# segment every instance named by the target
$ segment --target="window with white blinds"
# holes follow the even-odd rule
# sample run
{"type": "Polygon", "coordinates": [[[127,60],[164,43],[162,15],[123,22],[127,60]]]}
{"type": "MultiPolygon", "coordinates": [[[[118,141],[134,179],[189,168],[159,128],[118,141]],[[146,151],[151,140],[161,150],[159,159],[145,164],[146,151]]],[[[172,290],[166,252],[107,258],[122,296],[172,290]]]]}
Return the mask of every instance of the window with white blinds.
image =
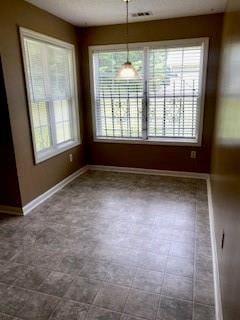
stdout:
{"type": "Polygon", "coordinates": [[[184,143],[201,144],[204,96],[204,84],[206,71],[208,38],[194,39],[149,43],[131,44],[129,58],[139,75],[139,79],[133,80],[120,80],[116,78],[117,71],[126,60],[126,49],[123,45],[111,46],[102,46],[90,47],[92,82],[92,100],[96,140],[135,140],[139,142],[160,143],[184,143]]]}
{"type": "Polygon", "coordinates": [[[77,101],[77,95],[75,61],[74,46],[56,39],[45,36],[23,28],[20,29],[27,91],[33,141],[35,157],[36,162],[42,161],[68,149],[79,143],[79,123],[77,101]]]}

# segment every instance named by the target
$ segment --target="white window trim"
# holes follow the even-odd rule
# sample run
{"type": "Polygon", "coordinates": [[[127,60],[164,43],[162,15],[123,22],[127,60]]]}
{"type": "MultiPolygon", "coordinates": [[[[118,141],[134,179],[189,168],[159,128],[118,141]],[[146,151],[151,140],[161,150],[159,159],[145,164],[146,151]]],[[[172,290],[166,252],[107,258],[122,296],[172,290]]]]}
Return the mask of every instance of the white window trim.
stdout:
{"type": "Polygon", "coordinates": [[[154,48],[173,47],[195,45],[203,44],[203,53],[201,61],[200,83],[199,104],[199,124],[198,135],[196,139],[188,138],[178,138],[157,138],[139,139],[125,138],[127,139],[119,138],[100,138],[96,136],[96,126],[95,101],[94,71],[93,62],[93,55],[95,52],[108,51],[118,51],[126,48],[126,44],[122,44],[89,46],[89,61],[90,79],[91,101],[92,120],[93,134],[93,142],[115,143],[136,144],[167,145],[180,146],[202,146],[203,123],[206,85],[207,67],[208,61],[209,37],[202,37],[201,38],[197,38],[173,40],[147,42],[129,43],[129,50],[134,49],[147,47],[154,48]]]}
{"type": "Polygon", "coordinates": [[[73,44],[69,43],[63,41],[22,27],[19,27],[20,33],[20,39],[21,45],[24,70],[25,83],[27,95],[28,110],[30,118],[30,122],[33,148],[35,164],[40,163],[57,155],[62,153],[79,145],[82,143],[80,133],[80,127],[79,108],[77,83],[76,60],[75,47],[73,44]],[[73,70],[73,93],[74,97],[73,114],[75,121],[72,122],[74,135],[73,140],[67,141],[57,145],[45,150],[37,152],[35,142],[34,135],[34,131],[32,109],[30,105],[31,99],[30,93],[30,89],[28,85],[29,81],[28,77],[26,55],[25,57],[24,40],[25,37],[30,38],[44,42],[64,48],[70,49],[72,54],[73,70]]]}

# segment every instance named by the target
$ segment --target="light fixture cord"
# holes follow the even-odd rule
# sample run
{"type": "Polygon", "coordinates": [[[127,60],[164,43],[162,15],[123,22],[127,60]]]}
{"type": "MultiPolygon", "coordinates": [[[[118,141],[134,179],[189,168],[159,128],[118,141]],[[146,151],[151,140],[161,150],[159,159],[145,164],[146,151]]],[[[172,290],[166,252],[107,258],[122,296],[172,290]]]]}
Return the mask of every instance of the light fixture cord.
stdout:
{"type": "Polygon", "coordinates": [[[128,23],[129,17],[129,9],[128,4],[129,0],[127,0],[126,3],[126,38],[127,42],[126,40],[127,46],[127,62],[129,62],[129,41],[128,43],[129,39],[128,41],[129,35],[129,21],[128,23]]]}

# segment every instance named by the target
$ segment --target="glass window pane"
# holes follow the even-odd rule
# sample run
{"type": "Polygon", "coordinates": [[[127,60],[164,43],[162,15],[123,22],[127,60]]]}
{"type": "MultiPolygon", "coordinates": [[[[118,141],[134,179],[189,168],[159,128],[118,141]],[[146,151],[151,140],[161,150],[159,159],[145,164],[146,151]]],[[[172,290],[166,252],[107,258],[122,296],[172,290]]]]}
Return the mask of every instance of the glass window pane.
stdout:
{"type": "Polygon", "coordinates": [[[62,143],[67,141],[71,139],[71,132],[70,123],[68,122],[61,122],[56,124],[56,129],[57,143],[62,143]]]}
{"type": "Polygon", "coordinates": [[[51,147],[51,134],[49,121],[48,108],[48,104],[45,102],[40,102],[36,103],[32,103],[32,114],[34,133],[34,138],[36,147],[36,151],[41,151],[45,149],[47,149],[51,147]]]}
{"type": "Polygon", "coordinates": [[[31,101],[35,102],[42,101],[47,99],[47,91],[45,77],[44,59],[43,55],[44,49],[42,43],[31,39],[25,39],[27,67],[28,78],[29,84],[29,90],[31,101]]]}
{"type": "Polygon", "coordinates": [[[117,80],[116,77],[118,71],[121,66],[127,59],[127,51],[99,52],[94,55],[95,81],[96,94],[95,98],[96,108],[96,117],[97,137],[138,138],[142,137],[142,110],[143,88],[143,78],[144,54],[143,50],[130,51],[129,58],[135,68],[140,76],[140,79],[134,80],[117,80]]]}
{"type": "Polygon", "coordinates": [[[149,109],[148,136],[153,137],[180,138],[197,138],[198,126],[198,119],[197,115],[200,107],[198,103],[200,81],[202,46],[196,46],[194,47],[184,47],[153,49],[149,50],[149,78],[148,82],[149,100],[149,109]]]}
{"type": "Polygon", "coordinates": [[[56,137],[57,143],[60,143],[71,140],[73,137],[73,135],[71,127],[71,110],[69,102],[66,100],[57,100],[53,102],[54,111],[55,119],[56,133],[56,137]]]}
{"type": "Polygon", "coordinates": [[[71,83],[70,78],[72,74],[72,69],[70,68],[71,62],[70,64],[71,55],[69,54],[69,50],[64,49],[49,45],[47,48],[48,70],[49,74],[49,83],[51,92],[51,96],[53,100],[70,98],[71,94],[71,87],[70,89],[71,83]]]}

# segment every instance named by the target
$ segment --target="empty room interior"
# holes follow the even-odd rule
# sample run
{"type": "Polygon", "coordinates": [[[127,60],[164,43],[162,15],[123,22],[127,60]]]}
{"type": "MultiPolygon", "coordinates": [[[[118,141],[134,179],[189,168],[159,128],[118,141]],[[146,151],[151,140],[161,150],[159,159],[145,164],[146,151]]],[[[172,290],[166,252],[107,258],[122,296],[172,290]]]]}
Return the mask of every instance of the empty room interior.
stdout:
{"type": "Polygon", "coordinates": [[[240,0],[46,0],[1,0],[0,8],[0,320],[240,320],[240,0]]]}

